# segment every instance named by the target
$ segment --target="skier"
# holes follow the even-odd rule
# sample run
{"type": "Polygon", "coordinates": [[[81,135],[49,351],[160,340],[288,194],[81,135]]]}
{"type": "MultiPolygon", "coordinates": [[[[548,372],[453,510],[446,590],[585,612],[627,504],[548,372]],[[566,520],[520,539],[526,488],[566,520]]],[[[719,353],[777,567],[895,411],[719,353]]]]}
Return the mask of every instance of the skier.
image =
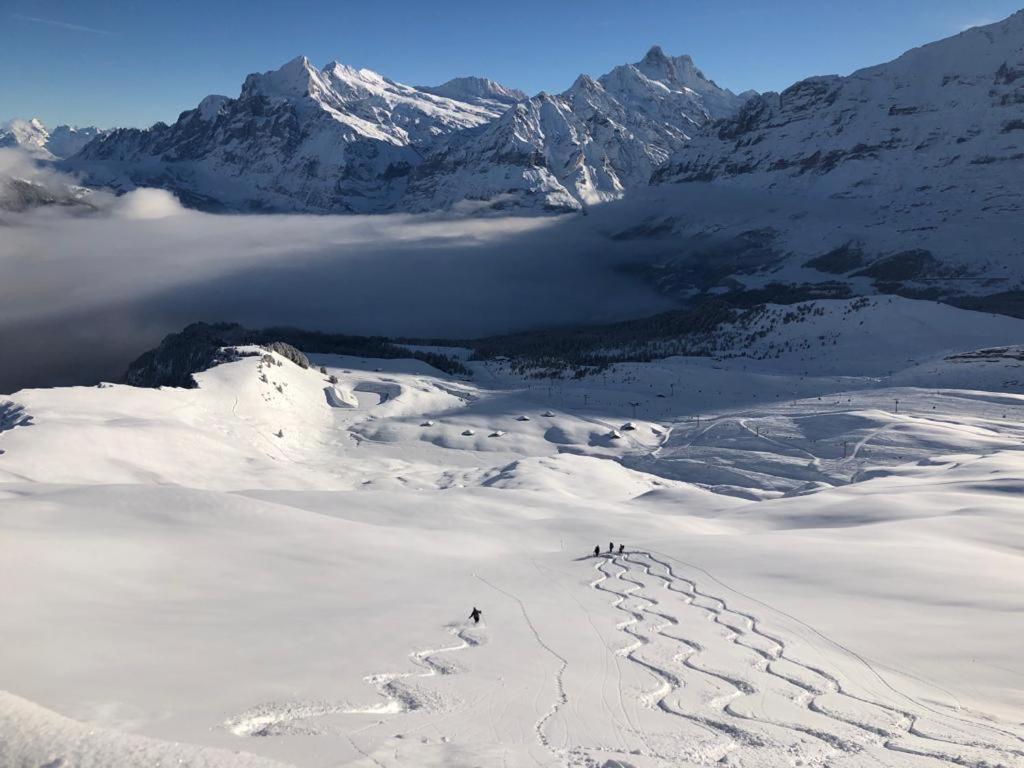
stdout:
{"type": "Polygon", "coordinates": [[[478,624],[481,617],[482,613],[479,609],[474,606],[469,617],[474,621],[474,624],[478,624]]]}
{"type": "Polygon", "coordinates": [[[610,555],[613,551],[614,546],[613,542],[609,542],[608,552],[610,555]]]}
{"type": "Polygon", "coordinates": [[[594,547],[594,556],[599,558],[600,554],[600,549],[599,545],[594,547]]]}
{"type": "Polygon", "coordinates": [[[624,544],[620,544],[618,550],[618,554],[621,555],[624,553],[624,544]]]}

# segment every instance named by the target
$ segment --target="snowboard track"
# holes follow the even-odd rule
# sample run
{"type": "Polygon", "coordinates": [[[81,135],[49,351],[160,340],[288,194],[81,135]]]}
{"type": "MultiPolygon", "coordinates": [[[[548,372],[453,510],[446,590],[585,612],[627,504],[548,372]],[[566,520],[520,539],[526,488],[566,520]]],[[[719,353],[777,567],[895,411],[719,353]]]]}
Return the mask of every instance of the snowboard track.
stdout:
{"type": "MultiPolygon", "coordinates": [[[[879,763],[878,758],[866,751],[872,747],[948,764],[981,768],[1012,764],[1024,755],[1024,750],[978,738],[961,739],[936,735],[923,729],[920,715],[905,707],[859,695],[846,688],[837,675],[798,659],[783,639],[764,630],[757,616],[731,607],[726,600],[701,589],[696,580],[677,573],[672,564],[650,553],[637,551],[620,556],[602,556],[594,566],[600,575],[589,586],[613,596],[612,606],[631,617],[616,626],[632,640],[628,645],[616,652],[652,675],[660,685],[647,703],[668,714],[680,717],[749,747],[770,746],[760,735],[751,732],[750,727],[780,729],[817,740],[834,754],[861,754],[879,763]],[[741,712],[733,704],[740,698],[766,693],[742,677],[707,668],[698,662],[707,649],[692,640],[668,633],[682,622],[659,607],[659,600],[641,592],[649,586],[635,577],[631,565],[645,576],[659,580],[664,591],[677,595],[685,606],[695,608],[724,630],[723,640],[757,657],[751,670],[765,674],[791,691],[789,700],[831,725],[828,729],[774,720],[741,712]],[[723,719],[682,711],[668,701],[687,684],[681,677],[687,670],[732,688],[732,695],[717,698],[723,719]],[[672,659],[681,666],[680,673],[639,657],[652,638],[636,630],[647,616],[657,618],[648,631],[682,647],[672,659]],[[857,703],[879,717],[883,723],[853,717],[825,704],[825,698],[857,703]],[[794,674],[786,674],[775,667],[781,663],[792,666],[794,674]],[[611,578],[624,585],[620,591],[605,585],[611,578]],[[990,753],[985,755],[964,755],[964,751],[990,753]]],[[[1021,737],[998,728],[951,716],[923,705],[922,709],[954,723],[957,729],[987,730],[1019,743],[1021,737]]],[[[885,683],[890,690],[917,704],[885,683]]]]}

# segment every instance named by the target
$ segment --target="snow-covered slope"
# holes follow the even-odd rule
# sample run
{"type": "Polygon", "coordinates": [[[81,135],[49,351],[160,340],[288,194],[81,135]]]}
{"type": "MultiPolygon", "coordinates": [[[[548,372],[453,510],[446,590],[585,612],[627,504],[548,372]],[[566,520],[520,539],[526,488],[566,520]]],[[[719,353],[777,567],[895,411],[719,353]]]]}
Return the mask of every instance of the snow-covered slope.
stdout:
{"type": "Polygon", "coordinates": [[[469,76],[454,78],[438,86],[416,86],[416,90],[456,100],[490,107],[502,111],[517,102],[527,99],[527,95],[520,90],[504,86],[488,78],[469,76]]]}
{"type": "Polygon", "coordinates": [[[59,125],[50,132],[46,146],[47,150],[56,158],[67,158],[77,153],[87,144],[94,139],[107,134],[110,130],[100,129],[94,126],[84,127],[74,127],[66,125],[59,125]]]}
{"type": "MultiPolygon", "coordinates": [[[[1019,181],[1024,165],[1024,11],[1002,21],[909,51],[892,62],[864,69],[847,76],[814,77],[800,82],[782,92],[765,94],[749,100],[738,114],[684,145],[655,176],[655,181],[713,185],[767,194],[760,210],[781,206],[807,208],[828,200],[846,221],[817,248],[819,256],[848,242],[865,253],[850,261],[819,262],[819,275],[858,272],[879,281],[1005,278],[1001,270],[1020,259],[1019,222],[1024,206],[1024,190],[1019,181]],[[878,257],[900,256],[896,262],[868,266],[878,257]],[[901,251],[927,250],[907,258],[901,251]]],[[[796,240],[808,221],[774,216],[781,239],[796,240]]]]}
{"type": "Polygon", "coordinates": [[[68,157],[78,152],[93,139],[107,132],[94,127],[73,127],[66,125],[59,125],[51,131],[36,117],[29,120],[13,119],[0,126],[0,147],[19,147],[38,159],[49,160],[68,157]]]}
{"type": "Polygon", "coordinates": [[[454,80],[433,93],[397,83],[369,70],[352,68],[334,61],[318,71],[302,56],[273,71],[248,76],[237,99],[210,95],[197,108],[184,112],[173,125],[158,124],[147,130],[121,129],[90,144],[66,166],[85,173],[92,182],[126,189],[139,184],[173,188],[185,201],[210,208],[296,210],[324,212],[377,212],[393,210],[404,191],[408,175],[444,136],[459,130],[479,126],[496,117],[516,95],[499,86],[454,80]]]}
{"type": "Polygon", "coordinates": [[[1021,320],[966,317],[956,339],[936,333],[950,319],[918,302],[878,306],[877,316],[916,322],[876,351],[892,367],[954,348],[958,354],[911,365],[900,379],[860,375],[857,355],[879,331],[829,308],[759,328],[764,346],[841,326],[846,375],[803,370],[797,357],[721,360],[678,359],[616,366],[603,376],[546,383],[513,376],[503,363],[474,363],[475,381],[447,377],[417,361],[312,356],[310,369],[263,350],[198,374],[199,389],[137,389],[119,386],[20,391],[0,408],[0,578],[29,588],[0,591],[0,677],[0,763],[6,766],[299,765],[473,765],[674,768],[681,766],[1021,766],[1019,618],[1024,610],[1019,499],[1024,483],[1024,383],[992,392],[991,363],[970,353],[971,344],[1011,335],[1021,320]],[[958,366],[962,389],[937,391],[925,366],[958,366]],[[474,604],[484,612],[479,626],[465,619],[474,604]],[[612,542],[626,551],[594,558],[612,542]]]}
{"type": "Polygon", "coordinates": [[[458,135],[415,173],[406,201],[412,210],[428,210],[470,200],[499,209],[570,210],[620,197],[630,188],[648,183],[651,173],[708,121],[734,114],[750,94],[736,95],[705,77],[688,56],[670,57],[654,46],[640,62],[619,66],[597,79],[582,74],[567,91],[557,95],[542,93],[515,106],[482,131],[458,135]]]}

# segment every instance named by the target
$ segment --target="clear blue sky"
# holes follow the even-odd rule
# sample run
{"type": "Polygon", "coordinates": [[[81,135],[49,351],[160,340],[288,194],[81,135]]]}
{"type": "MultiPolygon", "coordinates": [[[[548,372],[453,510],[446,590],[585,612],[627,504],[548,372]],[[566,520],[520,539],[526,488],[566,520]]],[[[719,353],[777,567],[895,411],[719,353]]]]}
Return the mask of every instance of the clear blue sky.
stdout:
{"type": "Polygon", "coordinates": [[[810,74],[841,73],[891,59],[905,49],[1010,15],[1022,0],[512,0],[299,0],[280,4],[250,0],[0,0],[0,118],[38,116],[48,123],[146,126],[157,120],[170,121],[210,92],[236,96],[246,73],[271,69],[301,53],[320,66],[334,58],[410,84],[437,84],[455,75],[479,74],[534,93],[540,90],[561,91],[581,72],[597,75],[620,63],[637,60],[655,42],[672,54],[690,53],[708,76],[730,89],[778,90],[810,74]]]}

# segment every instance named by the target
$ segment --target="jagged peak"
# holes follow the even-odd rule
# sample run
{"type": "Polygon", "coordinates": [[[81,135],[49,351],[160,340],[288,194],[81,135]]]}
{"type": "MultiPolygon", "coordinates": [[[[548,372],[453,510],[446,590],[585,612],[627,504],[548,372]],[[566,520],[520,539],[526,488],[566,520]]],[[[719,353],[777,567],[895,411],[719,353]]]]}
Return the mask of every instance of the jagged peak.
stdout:
{"type": "Polygon", "coordinates": [[[221,95],[212,94],[204,98],[198,105],[196,110],[200,118],[205,121],[208,121],[215,118],[225,104],[230,101],[229,97],[221,95]]]}
{"type": "Polygon", "coordinates": [[[669,57],[664,52],[664,51],[660,45],[653,45],[644,56],[643,61],[655,62],[660,61],[666,61],[669,57]]]}
{"type": "Polygon", "coordinates": [[[277,69],[258,74],[250,74],[245,80],[242,90],[242,96],[260,95],[269,96],[300,96],[309,92],[311,82],[317,78],[318,73],[306,56],[302,55],[290,60],[277,69]]]}
{"type": "Polygon", "coordinates": [[[590,92],[594,91],[603,90],[599,82],[587,74],[581,74],[576,79],[570,88],[570,92],[579,91],[586,91],[590,92]]]}
{"type": "Polygon", "coordinates": [[[642,60],[634,65],[638,71],[653,80],[680,84],[690,87],[697,83],[704,82],[712,82],[695,65],[690,55],[670,56],[666,55],[660,46],[655,45],[647,53],[642,60]]]}
{"type": "Polygon", "coordinates": [[[38,117],[33,117],[29,119],[17,118],[13,118],[0,125],[0,127],[9,130],[28,130],[36,132],[41,132],[45,133],[47,130],[44,123],[38,117]]]}

